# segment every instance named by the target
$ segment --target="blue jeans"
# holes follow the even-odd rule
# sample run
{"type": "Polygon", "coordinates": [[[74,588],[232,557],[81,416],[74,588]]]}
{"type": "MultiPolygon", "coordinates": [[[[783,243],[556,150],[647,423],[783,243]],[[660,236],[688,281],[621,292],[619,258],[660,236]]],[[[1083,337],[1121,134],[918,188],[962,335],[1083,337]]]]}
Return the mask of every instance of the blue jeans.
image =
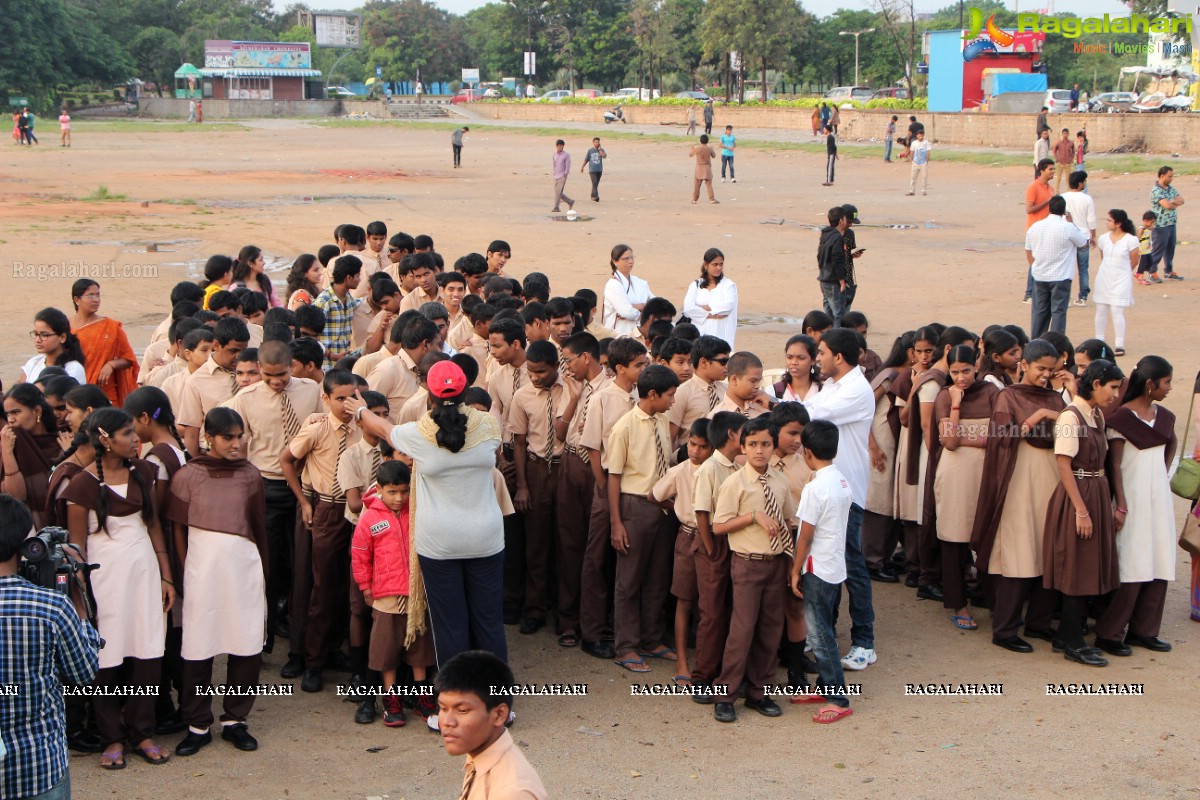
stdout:
{"type": "Polygon", "coordinates": [[[1077,249],[1077,263],[1079,278],[1079,298],[1086,299],[1089,295],[1090,291],[1089,276],[1090,250],[1089,246],[1085,246],[1077,249]]]}
{"type": "MultiPolygon", "coordinates": [[[[804,609],[807,628],[807,645],[812,651],[818,666],[819,684],[823,687],[845,687],[845,679],[834,628],[834,624],[841,596],[841,585],[828,583],[810,572],[802,575],[802,587],[804,594],[804,609]]],[[[849,706],[848,695],[824,695],[827,702],[844,708],[849,706]]]]}
{"type": "Polygon", "coordinates": [[[1173,261],[1177,240],[1175,225],[1157,225],[1153,230],[1151,239],[1152,245],[1150,257],[1150,273],[1156,276],[1159,260],[1163,261],[1165,268],[1165,273],[1169,275],[1173,273],[1173,261]]]}
{"type": "Polygon", "coordinates": [[[867,649],[874,649],[874,615],[872,599],[872,584],[861,545],[861,537],[863,510],[858,504],[851,504],[847,526],[845,556],[847,573],[846,586],[849,597],[849,609],[852,622],[851,631],[851,645],[867,649]]]}
{"type": "Polygon", "coordinates": [[[884,143],[884,161],[890,161],[891,159],[894,141],[892,138],[885,138],[884,143]]]}
{"type": "Polygon", "coordinates": [[[1069,279],[1061,281],[1034,281],[1030,339],[1040,338],[1048,329],[1065,334],[1066,317],[1070,299],[1072,281],[1069,279]]]}
{"type": "Polygon", "coordinates": [[[71,787],[69,770],[65,771],[57,784],[44,792],[34,795],[26,797],[26,800],[70,800],[71,796],[71,787]]]}
{"type": "Polygon", "coordinates": [[[486,650],[507,662],[507,647],[503,622],[503,598],[504,552],[483,558],[442,560],[420,556],[419,560],[425,584],[436,656],[439,667],[456,655],[467,650],[486,650]]]}
{"type": "Polygon", "coordinates": [[[734,168],[734,156],[729,156],[721,155],[721,176],[723,180],[726,176],[726,166],[728,166],[729,173],[729,177],[735,179],[734,168]]]}
{"type": "Polygon", "coordinates": [[[1025,298],[1032,298],[1033,294],[1033,280],[1031,268],[1030,266],[1027,270],[1027,280],[1025,292],[1025,298]]]}
{"type": "Polygon", "coordinates": [[[845,298],[839,284],[835,282],[819,281],[822,293],[824,310],[833,320],[835,327],[839,327],[843,316],[846,312],[845,298]]]}

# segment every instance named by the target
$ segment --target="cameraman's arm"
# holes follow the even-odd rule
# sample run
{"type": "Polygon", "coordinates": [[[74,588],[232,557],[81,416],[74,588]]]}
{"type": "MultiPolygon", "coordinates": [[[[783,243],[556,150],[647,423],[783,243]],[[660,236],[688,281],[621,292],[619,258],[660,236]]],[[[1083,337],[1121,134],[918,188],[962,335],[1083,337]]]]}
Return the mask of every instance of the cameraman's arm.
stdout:
{"type": "MultiPolygon", "coordinates": [[[[73,503],[68,503],[67,508],[69,542],[77,547],[79,560],[87,562],[88,517],[89,511],[86,507],[73,503]]],[[[78,586],[72,581],[71,588],[71,599],[80,618],[84,620],[86,613],[78,586]]],[[[67,557],[75,558],[74,552],[67,550],[67,557]]]]}
{"type": "Polygon", "coordinates": [[[98,632],[88,621],[65,612],[57,622],[59,634],[59,646],[55,648],[56,656],[56,666],[62,683],[76,685],[85,685],[92,682],[98,667],[98,655],[101,644],[98,632]]]}

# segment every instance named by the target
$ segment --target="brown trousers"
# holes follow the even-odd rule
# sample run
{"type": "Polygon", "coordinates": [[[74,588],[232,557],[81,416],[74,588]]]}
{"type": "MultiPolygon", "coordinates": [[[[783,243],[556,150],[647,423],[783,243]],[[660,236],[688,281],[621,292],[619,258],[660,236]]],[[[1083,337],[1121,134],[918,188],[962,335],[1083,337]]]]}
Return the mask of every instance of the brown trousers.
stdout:
{"type": "Polygon", "coordinates": [[[1022,622],[1022,609],[1028,599],[1028,608],[1024,616],[1024,624],[1027,629],[1048,630],[1053,627],[1053,615],[1057,605],[1059,595],[1057,591],[1044,588],[1042,577],[1030,578],[1012,578],[1000,575],[990,575],[993,594],[992,615],[993,639],[1010,638],[1017,635],[1022,622]]]}
{"type": "MultiPolygon", "coordinates": [[[[344,517],[344,504],[318,500],[314,507],[311,535],[311,562],[307,572],[311,577],[311,591],[307,607],[307,623],[304,639],[305,667],[319,669],[325,666],[330,650],[338,644],[330,641],[335,619],[344,619],[349,594],[347,569],[353,528],[344,517]]],[[[297,576],[301,565],[298,558],[297,576]]]]}
{"type": "Polygon", "coordinates": [[[701,186],[703,183],[707,188],[708,199],[711,201],[715,200],[713,182],[711,178],[694,178],[694,185],[692,201],[697,202],[700,196],[701,186]]]}
{"type": "Polygon", "coordinates": [[[611,601],[604,563],[612,552],[609,508],[606,496],[599,498],[593,490],[589,524],[582,565],[580,605],[581,638],[589,643],[609,638],[607,631],[607,612],[611,601]]]}
{"type": "MultiPolygon", "coordinates": [[[[211,696],[197,694],[197,688],[204,688],[211,684],[214,658],[201,660],[184,660],[184,687],[181,699],[183,717],[190,727],[197,729],[208,729],[214,721],[211,696]]],[[[259,681],[262,662],[262,655],[238,656],[228,654],[226,685],[230,687],[255,687],[259,681]]],[[[245,722],[255,703],[254,695],[244,696],[228,695],[223,698],[223,712],[220,718],[222,722],[245,722]]]]}
{"type": "Polygon", "coordinates": [[[1165,606],[1168,583],[1164,580],[1152,580],[1147,582],[1123,583],[1109,595],[1107,607],[1097,620],[1095,631],[1099,638],[1120,641],[1124,640],[1126,625],[1130,634],[1146,637],[1158,637],[1165,606]]]}
{"type": "Polygon", "coordinates": [[[942,562],[940,553],[941,541],[937,538],[936,524],[921,524],[918,531],[918,538],[920,565],[920,574],[919,581],[920,585],[932,585],[940,583],[942,579],[942,562]]]}
{"type": "Polygon", "coordinates": [[[693,555],[696,570],[698,621],[696,636],[696,653],[694,658],[692,679],[694,683],[712,684],[720,673],[722,659],[729,627],[730,553],[726,536],[713,536],[714,550],[712,557],[704,553],[698,533],[696,539],[696,549],[693,555]]]}
{"type": "Polygon", "coordinates": [[[673,531],[666,523],[667,518],[660,506],[641,496],[622,494],[620,500],[621,517],[628,535],[628,553],[617,553],[616,580],[614,595],[614,629],[615,648],[618,655],[660,645],[663,639],[663,611],[670,586],[672,553],[674,541],[673,531]]]}
{"type": "Polygon", "coordinates": [[[784,629],[788,559],[781,556],[768,561],[750,561],[732,554],[730,565],[730,579],[732,586],[732,610],[728,636],[723,655],[723,664],[717,684],[728,686],[728,692],[720,700],[732,703],[742,679],[746,680],[746,700],[760,700],[764,695],[764,687],[774,683],[777,654],[784,629]]]}
{"type": "Polygon", "coordinates": [[[941,569],[944,609],[956,610],[967,606],[967,595],[966,574],[973,562],[969,543],[940,541],[941,569]]]}
{"type": "Polygon", "coordinates": [[[906,564],[907,572],[911,574],[919,574],[921,570],[920,553],[920,526],[918,522],[907,520],[901,520],[903,546],[906,558],[906,564]]]}
{"type": "MultiPolygon", "coordinates": [[[[156,700],[155,695],[134,695],[129,697],[111,696],[95,696],[92,701],[97,729],[105,746],[126,742],[133,746],[153,736],[156,722],[155,708],[156,700]]],[[[160,682],[161,658],[149,659],[126,658],[121,666],[97,670],[93,684],[98,687],[110,687],[123,686],[157,688],[160,682]]]]}
{"type": "Polygon", "coordinates": [[[898,524],[894,518],[864,510],[861,534],[861,544],[868,568],[876,570],[889,565],[891,556],[895,551],[899,537],[898,524]]]}
{"type": "Polygon", "coordinates": [[[555,536],[555,516],[556,496],[561,465],[530,457],[527,461],[525,470],[526,480],[530,495],[530,509],[525,515],[525,585],[522,617],[545,621],[549,605],[548,596],[549,581],[555,536]]]}
{"type": "Polygon", "coordinates": [[[578,632],[580,628],[580,605],[583,565],[588,536],[591,505],[594,497],[594,477],[589,466],[573,454],[564,454],[559,470],[560,474],[557,497],[557,572],[558,598],[557,603],[558,633],[578,632]]]}

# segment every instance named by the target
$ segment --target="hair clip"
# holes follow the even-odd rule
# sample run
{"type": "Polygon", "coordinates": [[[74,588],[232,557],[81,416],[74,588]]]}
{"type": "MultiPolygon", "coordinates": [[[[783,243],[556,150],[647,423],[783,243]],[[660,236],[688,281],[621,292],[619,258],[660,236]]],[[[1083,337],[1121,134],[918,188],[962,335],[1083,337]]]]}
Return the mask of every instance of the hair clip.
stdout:
{"type": "Polygon", "coordinates": [[[96,429],[98,433],[102,436],[107,438],[111,438],[107,432],[104,429],[97,426],[96,429]]]}
{"type": "Polygon", "coordinates": [[[154,412],[151,416],[153,420],[157,421],[159,417],[162,410],[161,408],[156,408],[154,412]]]}

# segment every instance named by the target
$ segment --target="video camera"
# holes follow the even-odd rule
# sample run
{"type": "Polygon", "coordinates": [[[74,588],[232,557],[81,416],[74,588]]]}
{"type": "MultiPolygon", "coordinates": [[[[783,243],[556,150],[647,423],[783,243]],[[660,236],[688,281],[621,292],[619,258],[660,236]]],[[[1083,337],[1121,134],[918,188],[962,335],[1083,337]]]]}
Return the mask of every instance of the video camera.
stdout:
{"type": "Polygon", "coordinates": [[[99,568],[99,564],[86,563],[78,547],[68,541],[68,532],[60,527],[45,527],[23,542],[19,550],[22,560],[18,574],[36,585],[69,595],[72,578],[78,584],[88,618],[94,625],[96,621],[94,598],[89,573],[99,568]],[[72,559],[67,550],[72,551],[77,557],[72,559]]]}

